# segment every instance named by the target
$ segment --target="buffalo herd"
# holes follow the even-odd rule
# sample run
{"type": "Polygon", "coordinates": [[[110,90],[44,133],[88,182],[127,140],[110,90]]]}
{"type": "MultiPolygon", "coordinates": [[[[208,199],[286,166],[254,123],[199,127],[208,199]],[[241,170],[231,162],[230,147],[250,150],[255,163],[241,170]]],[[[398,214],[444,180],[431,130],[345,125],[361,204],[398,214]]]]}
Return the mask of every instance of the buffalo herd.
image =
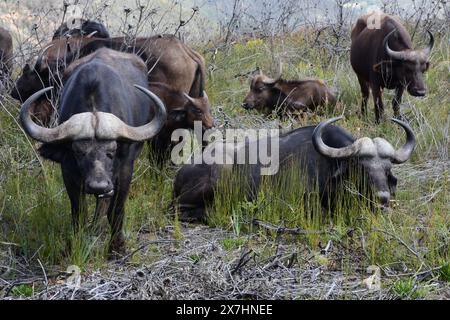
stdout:
{"type": "MultiPolygon", "coordinates": [[[[123,254],[125,247],[123,232],[124,209],[132,178],[134,163],[142,150],[144,141],[148,141],[150,153],[161,163],[167,161],[172,148],[172,133],[177,129],[193,129],[196,121],[200,122],[203,133],[215,126],[208,97],[205,91],[206,71],[204,58],[173,35],[160,35],[130,39],[125,37],[111,37],[104,25],[94,21],[82,20],[78,28],[71,28],[65,23],[56,30],[51,40],[43,47],[34,65],[26,64],[10,90],[10,95],[21,102],[20,123],[27,135],[40,142],[39,151],[41,156],[60,164],[64,183],[71,205],[73,228],[77,231],[80,225],[80,215],[85,209],[85,194],[96,196],[95,222],[103,213],[107,215],[111,229],[110,254],[123,254]],[[50,98],[59,97],[57,106],[53,107],[50,98]]],[[[373,95],[376,123],[383,119],[382,92],[384,88],[395,89],[393,122],[401,127],[406,135],[406,142],[397,150],[383,138],[355,138],[343,128],[332,125],[341,118],[332,118],[314,126],[301,127],[278,137],[280,173],[290,164],[300,173],[306,173],[306,190],[311,192],[316,182],[323,209],[332,206],[337,188],[351,176],[351,172],[356,169],[374,202],[386,210],[395,192],[397,181],[391,170],[393,165],[403,163],[409,159],[415,147],[415,136],[410,126],[399,118],[399,105],[405,88],[412,96],[425,96],[426,90],[422,75],[429,67],[429,59],[434,40],[429,32],[429,45],[424,49],[414,51],[410,36],[397,17],[382,14],[379,28],[368,28],[368,15],[358,19],[351,33],[350,61],[360,83],[362,95],[362,114],[365,114],[370,89],[373,95]]],[[[319,79],[285,80],[280,77],[273,79],[259,71],[251,79],[250,90],[242,104],[243,108],[280,116],[293,113],[314,112],[323,106],[336,104],[335,94],[319,79]]],[[[208,216],[207,208],[212,204],[221,173],[229,168],[221,164],[192,163],[181,166],[174,180],[173,203],[182,220],[205,220],[208,216]]],[[[0,91],[6,91],[12,70],[13,47],[11,35],[0,27],[0,91]]],[[[249,182],[242,192],[254,197],[261,184],[261,163],[249,165],[242,172],[249,182]]],[[[243,142],[244,146],[259,143],[257,139],[243,142]]],[[[227,151],[234,158],[237,149],[230,147],[227,151]]]]}

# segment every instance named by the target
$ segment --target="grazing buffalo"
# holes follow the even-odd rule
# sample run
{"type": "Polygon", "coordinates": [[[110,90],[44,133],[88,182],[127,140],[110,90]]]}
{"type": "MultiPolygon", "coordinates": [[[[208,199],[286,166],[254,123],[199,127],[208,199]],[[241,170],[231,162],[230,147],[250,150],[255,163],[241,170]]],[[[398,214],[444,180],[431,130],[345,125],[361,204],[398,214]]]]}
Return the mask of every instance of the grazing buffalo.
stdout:
{"type": "Polygon", "coordinates": [[[242,107],[246,109],[255,109],[266,114],[271,114],[274,109],[280,115],[300,111],[313,111],[319,106],[330,104],[335,104],[336,100],[334,96],[324,83],[320,80],[311,79],[299,80],[294,80],[272,79],[268,77],[260,72],[260,73],[253,77],[250,87],[250,91],[242,103],[242,107]]]}
{"type": "Polygon", "coordinates": [[[177,129],[194,129],[194,122],[197,121],[201,122],[203,131],[214,127],[214,120],[211,114],[211,107],[205,91],[200,97],[195,98],[191,97],[187,94],[174,89],[166,84],[158,82],[149,82],[149,89],[157,95],[163,102],[166,107],[167,117],[166,123],[162,129],[151,141],[152,153],[161,164],[166,159],[170,151],[172,133],[177,129]]]}
{"type": "Polygon", "coordinates": [[[413,50],[411,39],[409,34],[398,18],[384,14],[380,17],[380,29],[368,25],[369,15],[360,17],[353,28],[351,35],[351,51],[350,56],[351,64],[358,78],[362,94],[362,101],[361,112],[366,115],[367,102],[370,88],[373,96],[375,109],[375,118],[378,123],[383,116],[384,110],[382,99],[382,93],[384,88],[397,90],[392,103],[395,117],[399,117],[399,106],[405,88],[412,96],[425,96],[426,90],[422,75],[429,67],[430,53],[434,43],[433,35],[429,32],[430,41],[426,49],[413,50]]]}
{"type": "Polygon", "coordinates": [[[10,74],[12,69],[13,45],[11,34],[5,29],[0,27],[0,85],[6,86],[4,85],[9,79],[10,74]]]}
{"type": "Polygon", "coordinates": [[[109,32],[105,26],[101,23],[95,21],[83,19],[75,19],[68,22],[72,26],[69,28],[67,23],[65,22],[58,27],[58,28],[54,33],[52,40],[65,37],[80,37],[87,36],[91,35],[97,38],[110,38],[109,32]]]}
{"type": "MultiPolygon", "coordinates": [[[[406,143],[396,151],[390,143],[381,138],[371,139],[367,137],[355,140],[348,132],[340,127],[329,125],[341,118],[334,118],[320,123],[318,126],[307,126],[292,131],[279,137],[279,156],[280,170],[276,175],[292,165],[296,173],[300,175],[306,172],[309,190],[314,190],[316,182],[323,208],[333,208],[337,191],[357,172],[361,180],[361,184],[370,196],[376,198],[381,205],[383,209],[388,209],[391,197],[395,194],[397,180],[391,172],[392,165],[402,163],[408,160],[412,153],[415,146],[415,139],[413,131],[408,124],[399,120],[391,119],[406,131],[406,143]]],[[[230,168],[222,165],[201,163],[184,165],[178,172],[174,184],[174,201],[182,219],[186,220],[205,219],[205,209],[213,203],[216,187],[223,171],[230,168]]],[[[238,172],[247,172],[248,190],[241,190],[251,196],[256,194],[259,187],[261,177],[259,164],[253,164],[238,172]]]]}
{"type": "Polygon", "coordinates": [[[30,113],[30,109],[34,101],[51,88],[45,88],[32,95],[22,106],[20,120],[25,132],[34,139],[43,143],[39,150],[42,156],[60,164],[65,186],[71,202],[73,229],[78,230],[80,214],[84,210],[85,194],[96,195],[97,204],[94,222],[106,208],[112,232],[110,246],[110,253],[124,253],[125,245],[122,231],[125,202],[127,198],[133,171],[133,165],[143,146],[143,142],[150,139],[157,134],[164,124],[166,117],[165,107],[159,98],[147,89],[147,67],[137,56],[106,49],[102,49],[78,61],[66,76],[59,109],[59,126],[52,128],[45,128],[33,122],[30,113]]]}

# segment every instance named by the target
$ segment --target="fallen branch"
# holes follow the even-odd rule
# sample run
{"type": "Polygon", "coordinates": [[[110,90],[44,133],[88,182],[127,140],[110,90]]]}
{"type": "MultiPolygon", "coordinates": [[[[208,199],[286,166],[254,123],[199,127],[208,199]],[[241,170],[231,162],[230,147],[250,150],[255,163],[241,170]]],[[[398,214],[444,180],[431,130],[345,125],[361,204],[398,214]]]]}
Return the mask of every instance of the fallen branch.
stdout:
{"type": "Polygon", "coordinates": [[[398,241],[401,244],[417,258],[421,263],[423,265],[429,269],[426,271],[430,271],[433,269],[427,264],[426,264],[422,257],[421,257],[419,253],[414,250],[404,241],[399,237],[394,234],[389,232],[385,230],[379,229],[373,229],[373,231],[383,233],[398,241]]]}
{"type": "Polygon", "coordinates": [[[299,227],[292,228],[288,228],[283,226],[278,226],[271,223],[256,219],[253,219],[252,224],[258,226],[274,231],[278,234],[285,233],[298,235],[317,234],[324,234],[327,232],[323,231],[319,231],[315,230],[309,231],[310,230],[305,230],[299,227]]]}

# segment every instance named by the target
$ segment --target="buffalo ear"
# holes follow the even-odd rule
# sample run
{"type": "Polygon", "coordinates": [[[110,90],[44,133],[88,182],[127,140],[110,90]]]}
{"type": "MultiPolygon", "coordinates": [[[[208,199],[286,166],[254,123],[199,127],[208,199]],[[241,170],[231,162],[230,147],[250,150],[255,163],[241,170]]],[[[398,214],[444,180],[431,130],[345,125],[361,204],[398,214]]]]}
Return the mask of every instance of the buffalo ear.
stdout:
{"type": "Polygon", "coordinates": [[[57,163],[61,163],[64,159],[66,155],[69,150],[68,150],[67,146],[60,144],[43,144],[38,150],[39,154],[44,158],[53,161],[57,163]]]}
{"type": "Polygon", "coordinates": [[[379,73],[389,74],[392,68],[392,61],[382,61],[374,65],[373,66],[373,71],[379,73]]]}
{"type": "Polygon", "coordinates": [[[382,63],[384,62],[379,62],[381,63],[378,63],[374,65],[373,66],[373,71],[379,73],[383,72],[382,71],[382,63]]]}

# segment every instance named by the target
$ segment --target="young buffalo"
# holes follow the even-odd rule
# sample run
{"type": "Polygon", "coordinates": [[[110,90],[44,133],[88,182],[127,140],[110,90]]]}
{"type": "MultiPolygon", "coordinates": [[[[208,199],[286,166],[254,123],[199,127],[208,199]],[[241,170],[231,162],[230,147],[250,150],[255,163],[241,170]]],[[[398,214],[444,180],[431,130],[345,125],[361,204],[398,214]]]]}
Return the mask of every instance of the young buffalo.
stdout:
{"type": "Polygon", "coordinates": [[[328,104],[335,104],[336,100],[334,96],[326,85],[320,80],[313,79],[295,80],[272,79],[268,77],[260,72],[258,75],[254,76],[251,82],[250,90],[241,106],[246,109],[255,109],[266,114],[270,114],[275,109],[280,116],[286,113],[292,113],[298,111],[314,111],[316,107],[328,104]]]}
{"type": "Polygon", "coordinates": [[[210,103],[205,91],[197,98],[191,97],[187,94],[177,90],[166,84],[159,82],[149,82],[149,89],[156,94],[163,102],[166,107],[167,115],[167,120],[162,130],[155,137],[151,142],[151,147],[156,158],[160,163],[166,160],[170,153],[171,141],[172,133],[177,129],[194,129],[194,122],[197,121],[201,122],[203,131],[214,127],[214,119],[211,113],[210,103]]]}

